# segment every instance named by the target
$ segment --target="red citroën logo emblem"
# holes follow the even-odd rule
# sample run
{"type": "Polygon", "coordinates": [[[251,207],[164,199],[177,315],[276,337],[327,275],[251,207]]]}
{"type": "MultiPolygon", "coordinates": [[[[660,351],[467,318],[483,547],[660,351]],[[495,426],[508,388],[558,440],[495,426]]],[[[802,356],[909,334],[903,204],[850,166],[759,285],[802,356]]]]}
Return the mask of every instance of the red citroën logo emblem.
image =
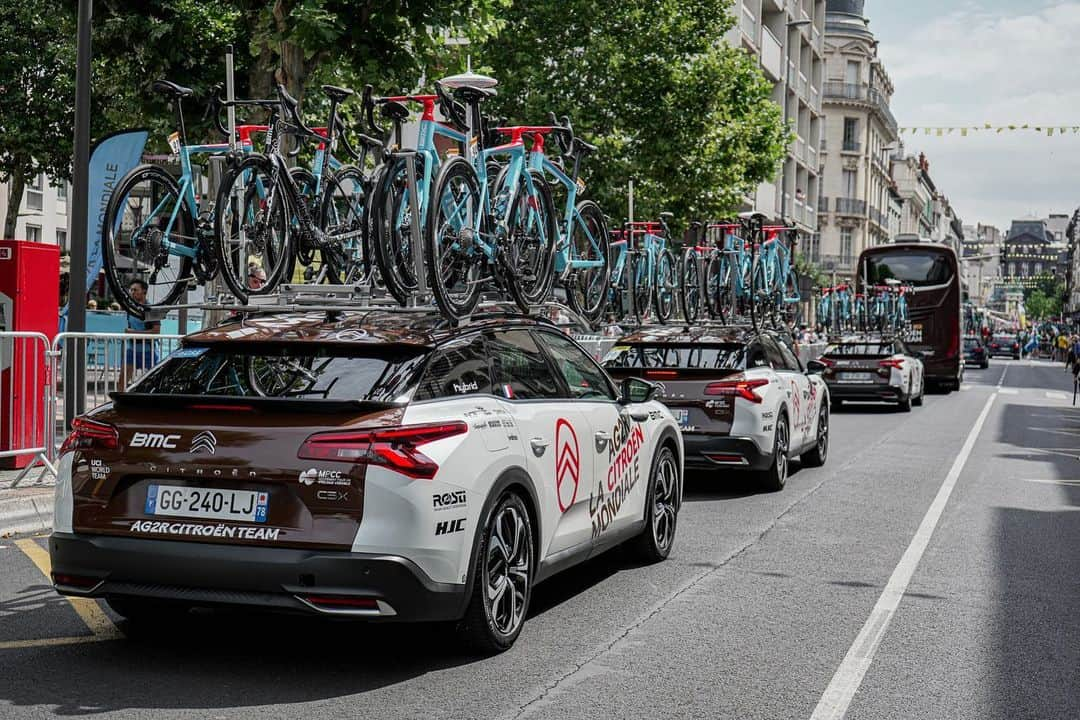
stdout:
{"type": "Polygon", "coordinates": [[[560,511],[565,513],[573,504],[576,498],[580,476],[580,460],[578,440],[572,425],[566,419],[560,418],[556,424],[556,472],[557,494],[560,511]]]}

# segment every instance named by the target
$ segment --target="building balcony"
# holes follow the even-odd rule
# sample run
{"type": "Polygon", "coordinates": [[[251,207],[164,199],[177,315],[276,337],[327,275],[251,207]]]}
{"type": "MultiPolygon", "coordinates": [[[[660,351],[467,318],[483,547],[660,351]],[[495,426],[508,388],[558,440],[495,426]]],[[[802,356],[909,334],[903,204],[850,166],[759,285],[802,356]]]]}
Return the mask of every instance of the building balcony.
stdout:
{"type": "Polygon", "coordinates": [[[845,140],[842,144],[841,152],[861,153],[861,144],[857,141],[849,140],[845,140]]]}
{"type": "Polygon", "coordinates": [[[884,214],[878,209],[871,206],[869,209],[869,217],[872,222],[878,225],[881,229],[886,230],[888,229],[888,221],[884,214]]]}
{"type": "Polygon", "coordinates": [[[819,197],[818,204],[818,211],[824,213],[829,212],[829,198],[823,195],[819,197]]]}
{"type": "Polygon", "coordinates": [[[762,27],[761,42],[761,66],[771,82],[779,82],[782,78],[783,53],[781,43],[767,27],[762,27]]]}
{"type": "Polygon", "coordinates": [[[839,81],[827,81],[824,85],[824,95],[825,99],[856,102],[862,103],[877,111],[881,117],[882,121],[895,137],[898,133],[898,125],[889,107],[888,102],[884,95],[877,89],[861,83],[847,83],[839,81]]]}
{"type": "Polygon", "coordinates": [[[867,207],[866,201],[855,198],[845,198],[839,197],[835,199],[835,210],[838,214],[845,215],[865,216],[867,207]]]}
{"type": "Polygon", "coordinates": [[[758,30],[759,26],[756,18],[746,5],[742,5],[742,11],[740,17],[740,26],[744,39],[756,50],[759,46],[759,34],[758,30]]]}
{"type": "Polygon", "coordinates": [[[839,274],[851,273],[855,263],[855,259],[853,255],[834,254],[819,254],[817,257],[817,263],[820,268],[827,272],[835,272],[839,274]]]}

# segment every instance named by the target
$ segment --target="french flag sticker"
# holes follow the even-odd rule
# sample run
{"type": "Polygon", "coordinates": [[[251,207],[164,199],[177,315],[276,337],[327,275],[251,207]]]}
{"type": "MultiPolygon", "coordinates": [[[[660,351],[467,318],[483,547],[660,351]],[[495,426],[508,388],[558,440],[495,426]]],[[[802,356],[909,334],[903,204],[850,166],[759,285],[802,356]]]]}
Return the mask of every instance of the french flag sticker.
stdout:
{"type": "Polygon", "coordinates": [[[502,388],[504,393],[505,397],[509,399],[514,399],[514,394],[511,385],[507,384],[503,384],[502,388]]]}

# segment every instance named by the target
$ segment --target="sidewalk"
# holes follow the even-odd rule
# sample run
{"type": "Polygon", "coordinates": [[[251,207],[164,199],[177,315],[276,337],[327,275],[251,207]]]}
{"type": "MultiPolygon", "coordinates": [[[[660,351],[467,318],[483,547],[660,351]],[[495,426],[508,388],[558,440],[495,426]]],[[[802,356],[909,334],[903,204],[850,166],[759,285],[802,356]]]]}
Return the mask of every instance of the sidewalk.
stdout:
{"type": "Polygon", "coordinates": [[[54,477],[46,471],[39,480],[40,468],[32,471],[20,481],[19,485],[13,489],[12,485],[20,470],[0,470],[0,538],[18,534],[34,533],[49,530],[52,524],[54,477]]]}

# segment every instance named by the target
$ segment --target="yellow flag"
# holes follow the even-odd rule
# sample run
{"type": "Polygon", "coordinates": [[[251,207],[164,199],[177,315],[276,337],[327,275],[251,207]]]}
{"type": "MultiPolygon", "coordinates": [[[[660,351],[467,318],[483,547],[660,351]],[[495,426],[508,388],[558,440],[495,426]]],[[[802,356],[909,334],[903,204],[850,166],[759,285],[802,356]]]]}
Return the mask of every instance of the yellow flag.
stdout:
{"type": "Polygon", "coordinates": [[[941,137],[943,134],[943,129],[941,128],[936,128],[936,136],[941,137]]]}
{"type": "Polygon", "coordinates": [[[1048,127],[1047,130],[1048,137],[1052,137],[1054,134],[1054,130],[1056,130],[1052,127],[1048,127]]]}
{"type": "Polygon", "coordinates": [[[961,130],[961,134],[963,137],[967,137],[968,133],[968,128],[965,127],[960,129],[961,130]]]}

